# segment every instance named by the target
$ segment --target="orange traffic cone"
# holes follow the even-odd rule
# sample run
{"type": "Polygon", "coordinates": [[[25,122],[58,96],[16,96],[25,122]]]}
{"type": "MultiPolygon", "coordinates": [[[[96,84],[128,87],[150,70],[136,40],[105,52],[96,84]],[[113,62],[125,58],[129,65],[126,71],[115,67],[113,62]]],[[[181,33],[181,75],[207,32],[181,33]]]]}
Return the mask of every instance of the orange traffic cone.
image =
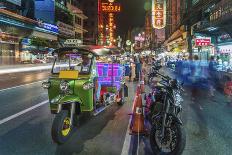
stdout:
{"type": "Polygon", "coordinates": [[[130,134],[137,135],[141,134],[142,135],[146,134],[147,133],[145,129],[144,120],[143,110],[142,103],[142,99],[141,94],[137,96],[136,96],[134,100],[133,111],[132,118],[130,126],[130,134]]]}

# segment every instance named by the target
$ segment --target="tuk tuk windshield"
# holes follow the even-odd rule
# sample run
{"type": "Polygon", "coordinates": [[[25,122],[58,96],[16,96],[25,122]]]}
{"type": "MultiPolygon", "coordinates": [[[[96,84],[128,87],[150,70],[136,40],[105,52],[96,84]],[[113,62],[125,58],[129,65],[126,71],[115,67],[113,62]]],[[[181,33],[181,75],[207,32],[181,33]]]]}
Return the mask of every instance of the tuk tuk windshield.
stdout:
{"type": "Polygon", "coordinates": [[[67,70],[75,70],[79,72],[79,74],[87,74],[89,73],[91,69],[92,59],[92,54],[88,54],[70,53],[66,53],[56,58],[52,71],[52,73],[56,74],[60,72],[60,71],[67,70]]]}

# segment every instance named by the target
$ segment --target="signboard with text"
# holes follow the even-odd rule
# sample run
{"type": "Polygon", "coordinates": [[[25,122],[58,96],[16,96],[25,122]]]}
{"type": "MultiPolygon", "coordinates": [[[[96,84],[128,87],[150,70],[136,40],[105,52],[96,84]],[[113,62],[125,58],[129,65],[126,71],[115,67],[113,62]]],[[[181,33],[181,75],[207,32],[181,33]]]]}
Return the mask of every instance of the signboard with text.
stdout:
{"type": "Polygon", "coordinates": [[[196,38],[195,41],[195,45],[198,46],[210,46],[211,44],[211,38],[196,38]]]}
{"type": "Polygon", "coordinates": [[[60,34],[62,35],[75,37],[75,28],[72,26],[59,21],[58,20],[57,24],[59,31],[60,34]]]}
{"type": "Polygon", "coordinates": [[[166,0],[152,0],[152,22],[153,28],[160,29],[164,28],[166,25],[166,0]]]}
{"type": "Polygon", "coordinates": [[[120,3],[109,3],[105,2],[107,3],[103,3],[102,2],[101,7],[102,12],[112,12],[110,13],[115,12],[121,12],[121,7],[120,3]]]}

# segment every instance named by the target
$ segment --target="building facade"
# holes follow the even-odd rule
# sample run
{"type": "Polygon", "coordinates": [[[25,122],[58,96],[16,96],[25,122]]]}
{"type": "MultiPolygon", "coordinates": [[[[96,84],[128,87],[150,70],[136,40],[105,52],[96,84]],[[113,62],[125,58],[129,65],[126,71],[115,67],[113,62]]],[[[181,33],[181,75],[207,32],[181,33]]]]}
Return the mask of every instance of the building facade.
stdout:
{"type": "Polygon", "coordinates": [[[47,61],[46,56],[55,48],[59,47],[64,46],[63,42],[67,39],[75,38],[83,40],[83,35],[86,31],[83,27],[83,20],[87,18],[83,13],[76,5],[78,5],[75,0],[74,4],[71,0],[42,0],[38,1],[34,0],[20,0],[14,1],[10,0],[0,1],[0,64],[5,64],[32,63],[43,63],[47,61]]]}
{"type": "Polygon", "coordinates": [[[84,44],[97,44],[98,37],[99,15],[99,6],[100,0],[77,0],[79,4],[80,4],[84,14],[89,18],[85,20],[83,25],[84,27],[87,31],[88,32],[84,33],[84,41],[83,39],[84,44]]]}
{"type": "MultiPolygon", "coordinates": [[[[37,59],[37,55],[33,58],[32,57],[31,51],[38,53],[40,49],[38,48],[39,44],[35,38],[43,38],[43,41],[46,42],[51,41],[52,42],[57,40],[58,28],[50,21],[55,20],[51,16],[49,23],[45,21],[41,21],[37,20],[38,15],[35,9],[38,5],[32,1],[28,0],[16,1],[7,0],[0,3],[1,8],[0,11],[0,64],[13,64],[17,63],[30,62],[32,59],[37,59]]],[[[44,47],[44,49],[49,48],[49,47],[44,47]]],[[[44,45],[46,46],[46,43],[44,45]]]]}

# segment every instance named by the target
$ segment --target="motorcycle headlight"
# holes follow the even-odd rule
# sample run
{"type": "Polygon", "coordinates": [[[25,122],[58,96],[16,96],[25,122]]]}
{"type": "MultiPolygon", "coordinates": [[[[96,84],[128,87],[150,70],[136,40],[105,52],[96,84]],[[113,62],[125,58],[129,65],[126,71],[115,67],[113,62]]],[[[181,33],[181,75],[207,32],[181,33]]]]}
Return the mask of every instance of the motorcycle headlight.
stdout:
{"type": "Polygon", "coordinates": [[[90,89],[94,87],[94,84],[90,82],[86,82],[88,83],[83,84],[83,89],[86,90],[90,89]]]}
{"type": "Polygon", "coordinates": [[[69,87],[69,82],[65,81],[61,81],[60,86],[60,90],[65,92],[68,91],[69,87]]]}
{"type": "Polygon", "coordinates": [[[47,81],[42,83],[42,87],[45,89],[49,89],[51,85],[51,82],[47,81]]]}

